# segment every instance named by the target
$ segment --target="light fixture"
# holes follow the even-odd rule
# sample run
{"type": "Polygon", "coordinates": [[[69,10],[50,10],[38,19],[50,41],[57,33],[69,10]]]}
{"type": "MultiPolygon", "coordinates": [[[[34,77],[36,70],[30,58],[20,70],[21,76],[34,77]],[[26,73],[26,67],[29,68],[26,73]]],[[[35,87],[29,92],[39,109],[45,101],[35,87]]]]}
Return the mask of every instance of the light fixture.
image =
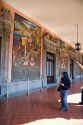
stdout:
{"type": "Polygon", "coordinates": [[[76,24],[77,28],[77,43],[75,45],[75,50],[79,51],[80,49],[81,51],[81,46],[79,42],[78,41],[78,24],[76,24]]]}
{"type": "MultiPolygon", "coordinates": [[[[78,44],[78,24],[76,24],[77,28],[77,43],[75,45],[75,50],[77,51],[81,50],[81,46],[79,42],[78,44]]],[[[81,102],[78,103],[81,105],[83,105],[83,87],[81,87],[81,102]]],[[[80,82],[81,80],[81,75],[80,77],[80,82]]]]}

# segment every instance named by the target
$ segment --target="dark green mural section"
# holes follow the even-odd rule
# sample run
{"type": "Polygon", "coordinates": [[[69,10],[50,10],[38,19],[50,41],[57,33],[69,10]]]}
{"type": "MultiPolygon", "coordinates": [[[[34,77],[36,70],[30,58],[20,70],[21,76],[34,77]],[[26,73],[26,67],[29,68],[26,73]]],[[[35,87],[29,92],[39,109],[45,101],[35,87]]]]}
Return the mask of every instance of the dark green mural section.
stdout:
{"type": "Polygon", "coordinates": [[[40,27],[39,27],[31,22],[25,19],[19,15],[17,14],[15,14],[14,27],[13,48],[13,59],[12,66],[13,64],[12,75],[12,80],[19,80],[21,79],[26,80],[26,77],[29,77],[31,79],[36,79],[40,77],[40,60],[41,50],[40,52],[41,48],[41,31],[40,27]]]}

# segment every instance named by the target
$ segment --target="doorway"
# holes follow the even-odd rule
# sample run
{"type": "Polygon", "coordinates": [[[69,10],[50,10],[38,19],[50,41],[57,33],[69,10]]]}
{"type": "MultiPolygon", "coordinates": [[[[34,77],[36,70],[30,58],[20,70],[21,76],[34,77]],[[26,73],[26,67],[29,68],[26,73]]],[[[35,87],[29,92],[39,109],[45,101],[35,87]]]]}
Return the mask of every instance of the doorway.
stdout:
{"type": "MultiPolygon", "coordinates": [[[[1,50],[2,38],[0,36],[0,69],[1,69],[1,50]]],[[[1,71],[1,70],[0,70],[0,71],[1,71]]]]}
{"type": "MultiPolygon", "coordinates": [[[[1,80],[1,49],[2,41],[2,37],[0,37],[0,82],[1,80]]],[[[0,89],[0,95],[1,93],[1,87],[0,89]]]]}
{"type": "Polygon", "coordinates": [[[74,60],[71,59],[70,62],[70,76],[73,80],[74,78],[74,60]]]}
{"type": "Polygon", "coordinates": [[[47,52],[46,63],[46,70],[47,80],[47,84],[53,84],[54,82],[54,54],[50,53],[47,52]]]}

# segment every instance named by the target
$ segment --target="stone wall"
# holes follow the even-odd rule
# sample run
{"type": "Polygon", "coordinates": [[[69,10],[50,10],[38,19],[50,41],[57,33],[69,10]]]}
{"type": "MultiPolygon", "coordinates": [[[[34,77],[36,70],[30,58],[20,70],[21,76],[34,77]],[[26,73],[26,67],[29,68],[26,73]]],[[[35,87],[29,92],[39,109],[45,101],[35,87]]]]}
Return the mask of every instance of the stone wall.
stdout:
{"type": "Polygon", "coordinates": [[[38,67],[16,67],[18,68],[14,67],[16,68],[13,67],[12,76],[12,81],[16,81],[27,80],[29,78],[31,80],[41,79],[40,78],[40,68],[38,67]]]}

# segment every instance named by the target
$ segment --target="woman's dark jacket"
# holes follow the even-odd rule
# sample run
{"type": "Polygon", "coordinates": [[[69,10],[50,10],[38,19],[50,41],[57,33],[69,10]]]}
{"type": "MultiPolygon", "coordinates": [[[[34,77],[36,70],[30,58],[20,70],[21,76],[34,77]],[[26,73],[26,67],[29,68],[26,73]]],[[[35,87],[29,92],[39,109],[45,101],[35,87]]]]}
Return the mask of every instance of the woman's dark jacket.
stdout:
{"type": "Polygon", "coordinates": [[[63,83],[65,85],[63,86],[60,85],[60,89],[63,90],[68,90],[70,87],[71,83],[70,79],[67,79],[61,78],[61,83],[63,83]]]}

